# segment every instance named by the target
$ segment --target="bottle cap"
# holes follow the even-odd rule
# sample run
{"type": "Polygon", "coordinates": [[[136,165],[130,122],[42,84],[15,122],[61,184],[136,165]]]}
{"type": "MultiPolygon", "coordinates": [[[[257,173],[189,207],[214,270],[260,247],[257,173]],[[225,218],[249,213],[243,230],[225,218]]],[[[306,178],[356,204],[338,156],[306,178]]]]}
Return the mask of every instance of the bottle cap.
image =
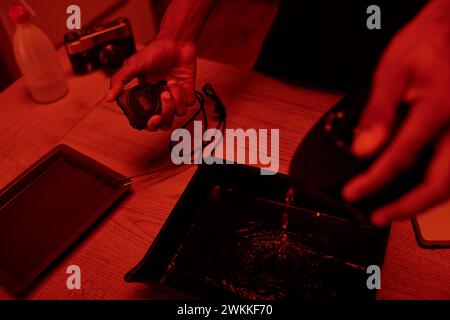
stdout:
{"type": "Polygon", "coordinates": [[[15,24],[21,24],[25,23],[29,21],[31,17],[29,12],[24,6],[20,5],[10,5],[8,13],[10,17],[15,24]]]}

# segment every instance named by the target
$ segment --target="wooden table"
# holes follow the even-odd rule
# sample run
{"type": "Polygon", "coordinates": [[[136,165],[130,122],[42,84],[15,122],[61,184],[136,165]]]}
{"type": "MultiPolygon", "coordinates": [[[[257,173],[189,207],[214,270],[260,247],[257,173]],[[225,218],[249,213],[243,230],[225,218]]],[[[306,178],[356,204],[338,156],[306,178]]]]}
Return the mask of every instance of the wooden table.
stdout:
{"type": "MultiPolygon", "coordinates": [[[[23,79],[19,80],[0,95],[0,187],[4,186],[40,157],[58,144],[65,143],[125,175],[133,175],[155,167],[167,160],[169,133],[163,132],[154,133],[133,131],[115,104],[107,104],[104,99],[109,83],[108,78],[99,71],[82,77],[69,76],[70,92],[63,100],[50,105],[40,105],[33,102],[27,92],[23,79]]],[[[171,298],[167,293],[144,284],[128,284],[123,281],[123,275],[142,258],[195,171],[195,165],[156,172],[150,180],[135,186],[132,193],[113,210],[85,237],[45,274],[26,298],[33,299],[148,299],[171,298]],[[68,290],[66,286],[66,269],[68,265],[77,265],[81,267],[82,290],[68,290]]],[[[317,119],[340,98],[342,94],[295,87],[253,72],[238,70],[229,66],[206,60],[199,60],[198,87],[207,82],[211,82],[227,107],[228,115],[227,125],[231,128],[280,128],[280,171],[286,174],[290,159],[298,144],[317,119]]],[[[380,299],[450,298],[450,250],[426,250],[418,247],[410,220],[394,223],[382,272],[382,290],[377,294],[380,299]]],[[[5,290],[0,287],[0,299],[14,298],[5,290]]],[[[61,54],[66,69],[69,75],[66,58],[61,54]]]]}

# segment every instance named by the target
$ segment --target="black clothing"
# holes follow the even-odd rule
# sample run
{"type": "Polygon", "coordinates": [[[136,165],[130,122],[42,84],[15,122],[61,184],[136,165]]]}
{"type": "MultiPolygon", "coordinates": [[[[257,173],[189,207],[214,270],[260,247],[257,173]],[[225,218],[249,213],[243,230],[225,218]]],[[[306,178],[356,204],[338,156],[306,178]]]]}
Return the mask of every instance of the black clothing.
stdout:
{"type": "Polygon", "coordinates": [[[380,55],[392,36],[406,23],[414,17],[427,1],[423,0],[333,0],[281,0],[279,13],[267,37],[255,67],[256,70],[272,75],[303,82],[312,85],[342,90],[350,90],[366,87],[370,83],[371,75],[378,62],[380,55]],[[369,30],[366,24],[367,18],[371,15],[365,12],[370,5],[378,5],[381,10],[381,30],[369,30]]]}

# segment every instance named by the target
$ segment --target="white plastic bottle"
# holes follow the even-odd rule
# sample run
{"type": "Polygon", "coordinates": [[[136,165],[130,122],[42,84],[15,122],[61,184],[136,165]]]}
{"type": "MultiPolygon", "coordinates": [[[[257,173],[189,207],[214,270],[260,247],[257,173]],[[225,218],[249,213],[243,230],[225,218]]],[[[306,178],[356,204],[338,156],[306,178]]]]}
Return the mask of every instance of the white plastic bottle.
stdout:
{"type": "Polygon", "coordinates": [[[66,95],[68,91],[68,86],[61,66],[58,60],[54,46],[44,32],[30,22],[30,15],[28,11],[25,7],[18,5],[14,5],[9,8],[9,15],[17,27],[13,39],[13,44],[15,57],[24,77],[32,96],[37,102],[48,103],[58,100],[66,95]]]}

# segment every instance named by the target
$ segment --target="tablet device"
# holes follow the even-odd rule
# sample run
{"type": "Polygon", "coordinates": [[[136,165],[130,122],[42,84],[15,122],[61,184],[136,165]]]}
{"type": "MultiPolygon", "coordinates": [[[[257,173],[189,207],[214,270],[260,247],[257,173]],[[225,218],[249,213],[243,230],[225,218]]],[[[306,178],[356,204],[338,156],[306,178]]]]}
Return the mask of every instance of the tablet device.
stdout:
{"type": "Polygon", "coordinates": [[[450,247],[450,200],[448,200],[427,211],[414,217],[413,222],[419,244],[423,247],[433,248],[438,247],[450,247]]]}
{"type": "Polygon", "coordinates": [[[59,256],[119,198],[128,189],[124,185],[125,177],[65,145],[60,145],[33,165],[0,192],[0,284],[16,294],[23,294],[39,275],[59,256]]]}

